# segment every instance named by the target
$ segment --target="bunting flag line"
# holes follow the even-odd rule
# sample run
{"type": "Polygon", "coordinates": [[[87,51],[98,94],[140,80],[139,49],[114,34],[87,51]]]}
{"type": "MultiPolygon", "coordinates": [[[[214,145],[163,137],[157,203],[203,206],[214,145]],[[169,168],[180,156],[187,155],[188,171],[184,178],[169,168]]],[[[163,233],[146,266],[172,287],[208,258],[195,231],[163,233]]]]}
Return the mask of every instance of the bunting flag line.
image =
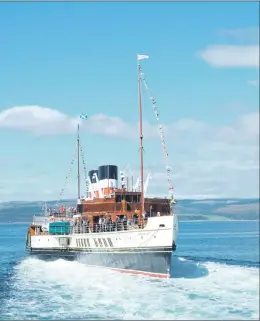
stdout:
{"type": "Polygon", "coordinates": [[[157,124],[158,130],[160,136],[165,162],[165,166],[167,178],[169,189],[173,203],[177,202],[174,200],[173,191],[174,189],[172,183],[172,176],[171,172],[172,168],[169,164],[168,155],[165,139],[164,134],[163,127],[160,123],[159,117],[159,113],[157,107],[156,102],[150,90],[146,81],[144,73],[141,71],[140,75],[142,80],[144,84],[149,97],[152,103],[153,108],[156,120],[157,120],[157,124]]]}
{"type": "MultiPolygon", "coordinates": [[[[64,191],[67,185],[69,177],[70,177],[72,171],[72,167],[76,158],[77,153],[77,149],[76,147],[76,151],[71,161],[69,170],[67,176],[66,176],[64,184],[59,195],[59,199],[57,203],[58,207],[63,196],[64,191]]],[[[76,146],[77,148],[77,145],[76,146]]]]}
{"type": "Polygon", "coordinates": [[[87,167],[85,161],[83,148],[81,144],[79,144],[81,155],[82,162],[84,170],[84,174],[85,186],[85,191],[87,197],[88,195],[89,189],[89,185],[87,173],[87,167]]]}

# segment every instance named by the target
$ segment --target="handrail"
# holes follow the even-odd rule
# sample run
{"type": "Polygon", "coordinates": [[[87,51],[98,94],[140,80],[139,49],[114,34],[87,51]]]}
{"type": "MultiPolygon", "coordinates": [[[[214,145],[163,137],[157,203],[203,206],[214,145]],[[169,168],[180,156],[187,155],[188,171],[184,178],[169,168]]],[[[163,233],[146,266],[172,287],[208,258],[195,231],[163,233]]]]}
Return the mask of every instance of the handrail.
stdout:
{"type": "Polygon", "coordinates": [[[79,223],[72,226],[72,233],[78,234],[85,233],[93,233],[108,232],[125,231],[137,229],[143,229],[146,224],[146,222],[141,222],[141,224],[138,224],[132,221],[129,221],[125,222],[118,222],[110,224],[106,223],[102,224],[97,223],[97,224],[84,224],[79,223]]]}
{"type": "Polygon", "coordinates": [[[56,227],[52,227],[52,233],[49,232],[51,231],[42,231],[38,228],[39,229],[35,230],[35,235],[66,235],[73,234],[94,233],[113,232],[122,231],[126,231],[139,229],[143,229],[146,225],[147,221],[141,221],[138,225],[136,221],[131,220],[124,222],[115,222],[108,224],[109,223],[98,224],[100,223],[94,224],[88,223],[83,221],[81,222],[75,223],[70,225],[70,231],[66,230],[66,228],[58,226],[56,227]]]}

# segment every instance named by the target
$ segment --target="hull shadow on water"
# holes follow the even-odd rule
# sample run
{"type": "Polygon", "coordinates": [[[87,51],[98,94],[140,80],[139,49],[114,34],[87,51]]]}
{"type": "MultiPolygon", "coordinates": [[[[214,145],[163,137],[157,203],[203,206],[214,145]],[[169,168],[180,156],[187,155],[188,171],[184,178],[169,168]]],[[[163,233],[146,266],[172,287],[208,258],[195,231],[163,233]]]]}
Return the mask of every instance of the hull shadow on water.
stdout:
{"type": "MultiPolygon", "coordinates": [[[[170,277],[174,279],[175,278],[183,278],[192,279],[199,278],[207,276],[209,272],[207,268],[203,266],[198,262],[184,258],[176,256],[172,252],[171,264],[170,277]]],[[[59,259],[63,259],[71,261],[78,261],[84,265],[84,261],[80,260],[78,256],[72,255],[65,255],[63,254],[57,255],[57,253],[41,254],[37,253],[30,253],[29,255],[36,257],[41,260],[48,261],[54,261],[59,259]]]]}
{"type": "Polygon", "coordinates": [[[192,279],[204,277],[208,275],[209,273],[208,269],[197,262],[193,262],[193,261],[181,258],[182,257],[172,256],[171,265],[171,278],[183,278],[192,279]]]}

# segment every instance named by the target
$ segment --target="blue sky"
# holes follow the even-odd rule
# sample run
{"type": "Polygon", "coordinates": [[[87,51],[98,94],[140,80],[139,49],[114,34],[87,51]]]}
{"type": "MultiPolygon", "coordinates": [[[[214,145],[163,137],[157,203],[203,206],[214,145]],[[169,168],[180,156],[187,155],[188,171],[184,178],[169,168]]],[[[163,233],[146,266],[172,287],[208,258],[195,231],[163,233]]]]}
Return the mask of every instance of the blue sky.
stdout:
{"type": "MultiPolygon", "coordinates": [[[[81,113],[87,113],[90,117],[82,126],[81,136],[88,170],[104,164],[117,164],[123,169],[128,163],[134,175],[138,175],[138,126],[137,75],[136,54],[148,54],[150,58],[141,62],[150,87],[156,99],[162,123],[165,129],[166,139],[177,197],[258,197],[259,147],[259,76],[258,3],[231,3],[220,2],[180,3],[176,2],[166,3],[101,3],[0,3],[0,58],[1,64],[0,85],[1,89],[0,102],[0,201],[14,200],[49,199],[57,198],[64,182],[75,147],[75,127],[81,113]]],[[[152,195],[168,193],[161,147],[151,104],[144,90],[144,114],[145,170],[153,172],[148,192],[152,195]]],[[[76,196],[76,168],[74,168],[64,196],[69,197],[76,196]]]]}

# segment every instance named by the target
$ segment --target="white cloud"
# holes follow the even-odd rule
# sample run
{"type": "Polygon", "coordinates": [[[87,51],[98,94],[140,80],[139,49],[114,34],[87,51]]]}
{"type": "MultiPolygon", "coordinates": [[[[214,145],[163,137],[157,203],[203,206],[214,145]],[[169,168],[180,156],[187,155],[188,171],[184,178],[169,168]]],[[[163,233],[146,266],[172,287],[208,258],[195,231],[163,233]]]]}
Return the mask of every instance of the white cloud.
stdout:
{"type": "MultiPolygon", "coordinates": [[[[104,114],[98,114],[91,116],[86,120],[82,120],[77,116],[72,117],[54,109],[38,106],[20,106],[7,109],[0,112],[0,129],[9,128],[44,135],[66,134],[70,133],[74,134],[76,132],[77,124],[80,123],[82,130],[97,134],[128,139],[135,139],[139,130],[139,123],[128,123],[118,117],[109,116],[104,114]]],[[[195,135],[202,135],[212,133],[220,136],[228,135],[229,139],[233,136],[237,137],[237,127],[244,132],[243,139],[248,135],[254,135],[259,132],[259,124],[258,113],[244,114],[238,121],[240,123],[220,128],[215,128],[201,121],[189,119],[181,119],[169,124],[163,126],[164,131],[166,136],[176,137],[180,135],[190,134],[195,135]]],[[[157,127],[144,120],[143,127],[145,138],[153,138],[158,137],[157,127]]]]}
{"type": "Polygon", "coordinates": [[[257,143],[259,139],[259,112],[253,112],[255,113],[250,113],[243,115],[240,117],[238,119],[232,126],[226,126],[221,128],[218,132],[218,133],[217,137],[221,140],[225,142],[227,139],[230,144],[236,143],[241,144],[242,144],[246,142],[250,142],[257,143]]]}
{"type": "Polygon", "coordinates": [[[183,132],[187,131],[198,132],[204,131],[207,127],[205,123],[201,121],[197,121],[190,119],[182,119],[180,120],[175,122],[173,128],[177,131],[183,132]]]}
{"type": "MultiPolygon", "coordinates": [[[[71,117],[57,110],[39,106],[17,106],[2,111],[0,114],[0,128],[7,128],[30,132],[40,135],[47,135],[68,134],[76,132],[77,125],[79,122],[81,129],[92,133],[115,137],[130,138],[137,138],[136,134],[138,130],[138,123],[134,124],[128,124],[118,117],[113,117],[103,114],[98,114],[91,116],[86,120],[82,120],[77,116],[71,117]]],[[[144,122],[144,131],[148,137],[156,134],[155,128],[144,122]]]]}
{"type": "MultiPolygon", "coordinates": [[[[254,197],[259,195],[259,112],[243,114],[234,122],[224,126],[213,126],[204,122],[187,119],[181,119],[164,127],[173,176],[173,183],[177,197],[203,198],[208,197],[254,197]]],[[[78,118],[68,116],[55,110],[33,106],[11,108],[0,113],[0,128],[15,128],[43,134],[45,130],[49,133],[55,134],[68,133],[75,133],[78,118]]],[[[146,145],[145,160],[146,171],[152,171],[152,178],[148,191],[149,195],[167,195],[167,184],[166,175],[164,171],[163,158],[156,128],[145,121],[144,129],[146,132],[146,136],[158,138],[149,146],[146,145]]],[[[117,117],[112,117],[101,114],[90,117],[86,122],[84,129],[93,133],[128,139],[136,138],[138,134],[138,124],[130,124],[117,117]]],[[[51,195],[58,195],[61,187],[53,183],[53,177],[47,177],[49,173],[45,173],[44,182],[39,182],[37,187],[37,180],[28,183],[24,192],[20,191],[20,185],[15,183],[1,182],[5,190],[4,197],[10,199],[16,198],[25,199],[29,194],[31,199],[41,199],[42,195],[48,195],[48,188],[56,187],[51,195]],[[12,192],[8,193],[11,188],[12,192]]],[[[122,169],[130,162],[136,177],[138,172],[138,154],[126,160],[122,165],[122,169]]],[[[75,197],[75,179],[66,189],[64,197],[75,197]]],[[[22,177],[17,177],[16,180],[26,182],[22,177]]],[[[95,158],[90,161],[95,162],[95,158]]]]}
{"type": "Polygon", "coordinates": [[[259,45],[244,46],[240,45],[211,45],[202,50],[197,53],[197,56],[204,60],[207,63],[213,67],[248,67],[255,68],[259,67],[259,45]]]}
{"type": "MultiPolygon", "coordinates": [[[[205,126],[201,135],[197,137],[191,129],[189,132],[191,139],[187,141],[181,139],[181,145],[176,141],[169,151],[172,161],[173,184],[178,198],[183,198],[187,197],[191,198],[240,197],[259,197],[259,112],[243,114],[232,124],[223,127],[205,126]],[[183,147],[186,152],[184,157],[182,153],[183,147]]],[[[162,170],[154,174],[148,192],[155,195],[155,191],[163,190],[165,195],[167,191],[167,185],[166,176],[161,165],[162,170]]]]}
{"type": "Polygon", "coordinates": [[[115,137],[130,138],[136,137],[137,124],[132,125],[123,121],[121,118],[117,117],[112,117],[102,114],[97,114],[92,116],[87,120],[86,130],[87,130],[95,134],[101,134],[103,135],[115,137]]]}
{"type": "Polygon", "coordinates": [[[32,132],[39,134],[51,135],[54,134],[66,133],[75,132],[78,121],[78,119],[69,117],[65,114],[56,110],[49,108],[37,106],[17,106],[0,112],[0,128],[6,128],[22,130],[32,132]]]}
{"type": "MultiPolygon", "coordinates": [[[[23,106],[19,107],[14,107],[0,112],[0,128],[8,128],[27,131],[44,135],[70,133],[75,133],[76,127],[80,121],[83,129],[92,133],[123,138],[136,138],[139,127],[138,123],[129,124],[120,118],[101,114],[90,116],[88,120],[82,121],[77,117],[71,117],[54,109],[37,106],[23,106]]],[[[185,137],[190,144],[189,138],[192,140],[197,139],[211,142],[211,148],[219,149],[228,144],[233,144],[232,148],[241,144],[247,143],[250,141],[256,143],[259,138],[259,112],[255,112],[242,115],[234,123],[227,126],[218,127],[211,126],[202,121],[198,121],[190,119],[182,119],[170,124],[164,125],[164,129],[166,137],[185,137]]],[[[151,138],[158,137],[157,128],[144,120],[144,127],[145,137],[151,138]]]]}
{"type": "MultiPolygon", "coordinates": [[[[175,192],[176,198],[190,198],[194,199],[215,198],[234,198],[259,197],[259,164],[257,167],[257,161],[254,159],[254,166],[252,169],[241,161],[238,154],[234,154],[232,162],[229,157],[223,157],[223,160],[202,162],[198,161],[194,158],[194,162],[184,162],[182,165],[182,169],[177,175],[173,175],[173,184],[175,192]],[[235,166],[230,165],[233,163],[235,166]]],[[[167,195],[167,184],[166,177],[164,172],[160,172],[162,178],[158,179],[159,173],[157,175],[150,184],[148,190],[148,194],[154,195],[159,194],[163,196],[167,195]]],[[[173,174],[175,173],[175,165],[180,163],[178,159],[172,163],[173,170],[173,174]]]]}
{"type": "MultiPolygon", "coordinates": [[[[130,124],[118,117],[109,116],[104,114],[98,114],[90,116],[87,120],[82,120],[78,117],[71,117],[57,110],[39,106],[16,106],[0,112],[0,128],[7,128],[25,131],[41,135],[67,134],[76,132],[77,125],[79,122],[81,126],[81,130],[87,131],[94,134],[98,134],[113,137],[118,137],[126,139],[136,139],[138,136],[139,126],[138,122],[130,124]]],[[[205,125],[201,122],[188,119],[178,120],[173,126],[170,125],[164,126],[165,134],[170,135],[174,133],[187,131],[191,130],[197,132],[202,131],[205,125]]],[[[145,138],[151,138],[158,137],[157,127],[148,123],[147,121],[143,121],[143,130],[145,138]]]]}
{"type": "Polygon", "coordinates": [[[257,27],[250,27],[246,28],[242,28],[228,29],[223,29],[219,30],[219,34],[228,36],[244,42],[258,43],[259,41],[259,28],[257,27]]]}
{"type": "Polygon", "coordinates": [[[209,45],[201,51],[197,52],[197,56],[213,67],[236,67],[259,68],[259,27],[249,27],[247,28],[223,29],[217,31],[220,36],[221,34],[222,44],[209,45]],[[235,45],[233,44],[234,40],[237,41],[235,45]],[[225,39],[226,36],[229,39],[225,39]],[[229,42],[232,41],[232,44],[229,42]]]}
{"type": "Polygon", "coordinates": [[[248,80],[247,84],[248,82],[248,85],[256,86],[254,87],[259,87],[259,80],[258,79],[254,79],[252,80],[248,80]]]}
{"type": "Polygon", "coordinates": [[[131,127],[123,122],[120,118],[107,116],[102,114],[98,114],[91,117],[86,121],[82,121],[79,116],[71,117],[57,110],[39,106],[17,106],[0,112],[0,128],[7,128],[21,130],[43,135],[65,134],[70,133],[75,133],[78,124],[79,122],[83,129],[87,129],[92,132],[97,134],[101,133],[105,135],[113,136],[117,136],[123,133],[125,129],[131,131],[131,127]],[[87,121],[87,127],[85,125],[87,121]]]}

